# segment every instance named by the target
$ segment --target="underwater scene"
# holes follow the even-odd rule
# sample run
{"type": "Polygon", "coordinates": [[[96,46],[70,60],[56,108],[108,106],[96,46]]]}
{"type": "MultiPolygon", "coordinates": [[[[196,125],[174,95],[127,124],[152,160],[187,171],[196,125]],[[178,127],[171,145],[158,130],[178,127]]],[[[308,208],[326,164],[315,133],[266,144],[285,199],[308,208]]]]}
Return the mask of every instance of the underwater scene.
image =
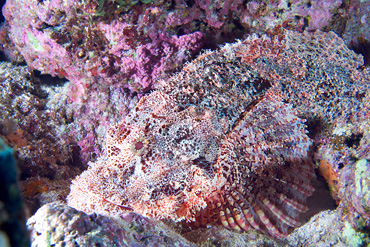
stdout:
{"type": "Polygon", "coordinates": [[[1,2],[0,51],[0,247],[97,246],[188,246],[211,247],[267,246],[276,247],[312,246],[361,247],[370,246],[370,1],[362,0],[236,0],[232,1],[206,0],[7,0],[1,2]]]}

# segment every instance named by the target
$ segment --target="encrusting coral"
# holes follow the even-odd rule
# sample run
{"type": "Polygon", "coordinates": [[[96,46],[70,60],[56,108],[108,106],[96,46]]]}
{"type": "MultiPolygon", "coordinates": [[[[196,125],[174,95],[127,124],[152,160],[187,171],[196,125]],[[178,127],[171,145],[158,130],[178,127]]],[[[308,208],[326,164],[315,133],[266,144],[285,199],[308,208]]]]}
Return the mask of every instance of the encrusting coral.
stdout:
{"type": "Polygon", "coordinates": [[[111,127],[107,135],[106,148],[104,154],[73,182],[68,200],[69,205],[89,213],[94,212],[113,215],[130,210],[152,217],[191,221],[196,226],[205,226],[217,222],[231,229],[246,230],[253,228],[275,237],[285,237],[295,227],[299,225],[298,214],[306,211],[305,200],[314,191],[309,182],[313,174],[313,167],[310,152],[312,141],[307,135],[303,119],[309,119],[308,124],[311,129],[322,122],[330,123],[333,118],[344,118],[357,114],[358,118],[363,117],[357,110],[364,108],[368,87],[367,80],[355,80],[363,75],[357,68],[362,65],[362,58],[345,47],[342,40],[332,33],[315,32],[311,34],[284,31],[274,38],[252,36],[245,41],[225,46],[217,51],[205,53],[184,67],[182,71],[167,80],[161,81],[155,92],[143,97],[134,110],[118,124],[111,127]]]}

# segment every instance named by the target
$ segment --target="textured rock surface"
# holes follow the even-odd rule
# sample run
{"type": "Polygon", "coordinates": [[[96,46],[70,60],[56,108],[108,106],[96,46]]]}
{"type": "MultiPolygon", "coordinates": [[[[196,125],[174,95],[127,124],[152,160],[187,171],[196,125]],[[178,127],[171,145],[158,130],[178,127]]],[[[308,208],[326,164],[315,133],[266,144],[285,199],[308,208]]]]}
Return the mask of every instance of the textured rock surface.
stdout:
{"type": "Polygon", "coordinates": [[[39,76],[27,66],[15,66],[8,62],[1,62],[0,67],[0,106],[1,110],[0,117],[0,134],[9,145],[13,147],[21,169],[20,185],[27,203],[33,212],[53,194],[51,201],[57,198],[63,201],[68,193],[69,179],[74,177],[86,168],[87,161],[93,160],[100,154],[107,128],[112,123],[116,123],[134,102],[136,98],[128,98],[128,93],[123,90],[112,87],[104,87],[104,90],[98,90],[94,86],[86,90],[87,99],[81,102],[68,102],[68,87],[70,83],[65,81],[39,76]]]}
{"type": "Polygon", "coordinates": [[[348,222],[356,228],[365,230],[369,228],[369,198],[368,194],[370,185],[370,181],[366,178],[369,172],[370,145],[370,138],[369,105],[367,100],[364,112],[354,116],[352,121],[345,121],[338,119],[328,133],[321,135],[319,141],[321,144],[315,154],[317,161],[320,162],[319,168],[322,174],[326,179],[330,188],[332,196],[336,199],[340,210],[348,222]]]}
{"type": "Polygon", "coordinates": [[[160,77],[166,72],[170,72],[177,68],[201,47],[202,34],[198,32],[187,33],[180,35],[166,31],[165,17],[167,3],[160,2],[156,3],[126,4],[127,10],[119,9],[119,4],[112,2],[99,2],[90,0],[82,1],[71,1],[67,4],[63,1],[36,1],[8,0],[3,12],[8,24],[9,37],[30,67],[53,76],[65,77],[72,82],[69,96],[69,100],[79,100],[85,93],[85,88],[97,83],[124,88],[128,88],[133,91],[144,91],[150,88],[156,78],[160,77]],[[163,5],[163,9],[159,8],[163,5]]]}
{"type": "Polygon", "coordinates": [[[157,220],[144,217],[134,213],[128,213],[121,216],[112,218],[96,214],[88,215],[60,203],[51,203],[40,208],[37,213],[28,220],[27,225],[32,233],[32,247],[49,245],[62,246],[73,246],[77,245],[82,247],[95,245],[108,246],[214,246],[228,247],[247,246],[255,247],[264,246],[283,247],[306,246],[318,246],[322,247],[331,246],[347,246],[356,247],[363,246],[368,243],[364,234],[356,233],[341,217],[336,210],[332,211],[324,211],[316,215],[305,224],[294,231],[284,240],[273,239],[254,230],[244,233],[240,233],[220,227],[215,227],[207,229],[200,229],[179,233],[183,230],[177,228],[172,228],[157,220]]]}
{"type": "Polygon", "coordinates": [[[38,210],[36,214],[29,219],[27,223],[28,228],[32,231],[32,246],[79,246],[83,247],[94,246],[157,246],[196,246],[173,231],[162,222],[146,218],[140,215],[133,213],[129,213],[116,218],[111,218],[94,214],[88,215],[58,202],[45,205],[38,210]]]}

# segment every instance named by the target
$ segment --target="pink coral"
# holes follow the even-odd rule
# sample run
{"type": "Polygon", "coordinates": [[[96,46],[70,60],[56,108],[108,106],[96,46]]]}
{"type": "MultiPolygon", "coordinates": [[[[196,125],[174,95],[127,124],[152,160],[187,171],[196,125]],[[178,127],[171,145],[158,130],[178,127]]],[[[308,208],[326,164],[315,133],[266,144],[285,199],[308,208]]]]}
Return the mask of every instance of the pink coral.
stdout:
{"type": "Polygon", "coordinates": [[[7,22],[9,37],[31,68],[39,70],[43,73],[66,78],[72,82],[71,95],[72,99],[83,96],[83,87],[89,86],[101,78],[104,84],[118,84],[135,92],[144,91],[150,89],[155,79],[161,76],[166,72],[175,70],[200,49],[202,42],[202,34],[197,32],[178,35],[166,31],[161,21],[163,11],[157,7],[143,6],[132,6],[136,14],[117,17],[114,21],[108,13],[101,16],[99,11],[115,11],[117,6],[105,5],[103,10],[93,1],[86,3],[75,1],[66,4],[61,1],[38,1],[10,0],[5,4],[3,12],[7,22]],[[73,93],[78,87],[78,94],[73,93]]]}
{"type": "MultiPolygon", "coordinates": [[[[370,132],[369,117],[363,117],[360,110],[357,116],[352,118],[357,119],[348,123],[339,119],[335,122],[333,130],[329,133],[321,137],[316,157],[322,163],[326,162],[327,166],[333,173],[332,181],[327,182],[332,185],[332,194],[338,204],[340,215],[356,229],[368,228],[370,219],[370,184],[369,175],[370,143],[370,132]]],[[[362,109],[369,113],[368,106],[362,109]]]]}
{"type": "Polygon", "coordinates": [[[296,1],[298,0],[292,2],[290,7],[293,10],[286,14],[293,16],[297,16],[307,18],[308,26],[309,31],[320,29],[328,25],[331,18],[335,9],[340,7],[342,0],[327,0],[323,1],[319,0],[307,1],[296,1]]]}

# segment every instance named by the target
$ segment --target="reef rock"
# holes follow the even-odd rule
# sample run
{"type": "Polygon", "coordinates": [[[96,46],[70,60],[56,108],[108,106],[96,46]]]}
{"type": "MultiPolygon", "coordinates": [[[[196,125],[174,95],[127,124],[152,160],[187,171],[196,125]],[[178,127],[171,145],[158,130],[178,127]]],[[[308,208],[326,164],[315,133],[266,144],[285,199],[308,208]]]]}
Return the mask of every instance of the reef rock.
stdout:
{"type": "Polygon", "coordinates": [[[128,213],[116,218],[111,218],[94,214],[88,215],[65,205],[60,203],[51,203],[45,205],[38,210],[36,214],[27,221],[27,226],[31,231],[32,243],[32,247],[41,246],[105,246],[180,246],[187,247],[196,246],[173,231],[163,223],[157,220],[149,219],[135,213],[128,213]]]}

